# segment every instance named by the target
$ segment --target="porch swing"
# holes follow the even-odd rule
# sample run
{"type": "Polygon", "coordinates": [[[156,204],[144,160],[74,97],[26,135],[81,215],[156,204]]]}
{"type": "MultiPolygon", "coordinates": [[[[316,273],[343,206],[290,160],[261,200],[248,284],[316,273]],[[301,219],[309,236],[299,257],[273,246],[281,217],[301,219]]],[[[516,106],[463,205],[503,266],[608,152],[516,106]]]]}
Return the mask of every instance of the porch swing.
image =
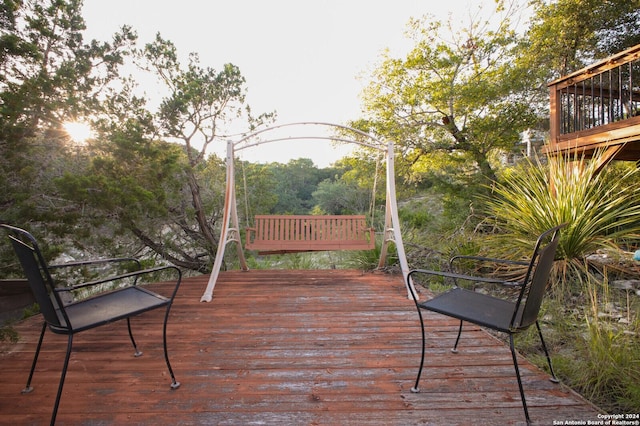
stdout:
{"type": "MultiPolygon", "coordinates": [[[[227,141],[225,202],[221,234],[213,267],[206,290],[201,298],[202,303],[212,301],[213,292],[223,261],[226,245],[230,242],[235,242],[240,268],[245,271],[249,271],[243,250],[238,218],[235,185],[235,152],[271,142],[298,140],[302,139],[309,140],[319,139],[358,144],[378,151],[386,156],[386,201],[384,230],[378,267],[382,268],[385,263],[390,241],[395,243],[405,283],[409,271],[400,230],[395,193],[394,160],[393,144],[389,142],[386,146],[369,134],[356,129],[340,125],[320,122],[301,122],[270,127],[253,133],[235,142],[227,141]],[[331,127],[355,134],[359,138],[349,139],[341,137],[317,136],[288,136],[254,141],[263,133],[291,127],[310,126],[331,127]]],[[[256,215],[252,227],[247,228],[245,247],[250,250],[256,250],[261,254],[275,254],[317,251],[348,250],[370,250],[375,248],[375,230],[367,225],[366,215],[256,215]]],[[[411,298],[411,289],[407,287],[408,297],[411,298]]]]}
{"type": "Polygon", "coordinates": [[[375,230],[371,227],[367,227],[365,215],[255,215],[254,227],[247,228],[246,239],[246,248],[250,250],[256,250],[262,255],[320,251],[347,250],[370,250],[375,248],[375,230]]]}
{"type": "MultiPolygon", "coordinates": [[[[356,215],[255,215],[252,227],[246,228],[246,242],[245,247],[250,250],[257,250],[260,255],[284,254],[291,253],[344,250],[371,250],[375,248],[375,231],[373,227],[375,207],[375,198],[380,159],[380,155],[376,164],[370,207],[370,220],[371,226],[367,226],[367,218],[364,214],[356,215]]],[[[243,184],[245,188],[245,198],[246,216],[250,217],[246,195],[246,181],[243,167],[243,184]]]]}

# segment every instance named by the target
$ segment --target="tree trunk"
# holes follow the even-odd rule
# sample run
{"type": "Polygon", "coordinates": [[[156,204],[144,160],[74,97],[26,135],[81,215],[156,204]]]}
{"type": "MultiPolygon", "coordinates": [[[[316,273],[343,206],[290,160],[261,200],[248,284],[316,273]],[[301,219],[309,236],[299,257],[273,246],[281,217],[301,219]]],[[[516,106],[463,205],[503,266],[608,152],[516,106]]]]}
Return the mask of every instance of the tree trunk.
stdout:
{"type": "Polygon", "coordinates": [[[131,223],[129,227],[135,236],[141,240],[144,244],[158,254],[164,259],[179,267],[204,273],[208,272],[205,264],[204,264],[196,259],[186,257],[182,258],[179,258],[170,254],[168,250],[164,249],[163,244],[154,241],[140,229],[131,223]]]}
{"type": "Polygon", "coordinates": [[[189,186],[192,198],[192,204],[194,208],[196,221],[206,241],[206,248],[212,259],[214,258],[218,240],[215,236],[207,220],[207,216],[204,210],[198,182],[195,174],[192,169],[188,169],[187,172],[189,186]]]}

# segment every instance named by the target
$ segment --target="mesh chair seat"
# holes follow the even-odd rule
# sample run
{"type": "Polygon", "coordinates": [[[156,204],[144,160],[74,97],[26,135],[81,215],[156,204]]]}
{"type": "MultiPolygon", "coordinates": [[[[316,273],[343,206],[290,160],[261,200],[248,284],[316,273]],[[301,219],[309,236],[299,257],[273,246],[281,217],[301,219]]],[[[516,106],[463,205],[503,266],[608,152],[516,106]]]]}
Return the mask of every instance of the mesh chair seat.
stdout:
{"type": "MultiPolygon", "coordinates": [[[[69,327],[64,328],[51,326],[51,330],[59,334],[68,334],[71,329],[75,333],[138,315],[147,311],[166,306],[171,303],[170,299],[140,287],[129,287],[116,291],[103,294],[78,302],[66,305],[65,309],[71,323],[69,327]]],[[[63,326],[66,325],[64,317],[58,308],[58,315],[63,326]]]]}
{"type": "Polygon", "coordinates": [[[515,303],[510,301],[496,298],[485,294],[461,288],[455,288],[447,292],[420,304],[420,308],[428,310],[456,318],[482,326],[491,328],[498,331],[509,332],[512,318],[515,306],[515,303]]]}

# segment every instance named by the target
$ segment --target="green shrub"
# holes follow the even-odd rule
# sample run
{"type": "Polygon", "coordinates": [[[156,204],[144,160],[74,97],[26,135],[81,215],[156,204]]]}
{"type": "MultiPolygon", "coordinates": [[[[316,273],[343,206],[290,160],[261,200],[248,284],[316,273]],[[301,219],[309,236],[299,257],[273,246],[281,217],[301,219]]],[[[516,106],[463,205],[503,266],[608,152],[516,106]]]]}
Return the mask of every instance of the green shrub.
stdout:
{"type": "Polygon", "coordinates": [[[0,327],[0,342],[8,341],[9,342],[16,343],[19,339],[18,333],[9,325],[3,325],[1,326],[0,327]]]}
{"type": "Polygon", "coordinates": [[[484,198],[486,210],[495,220],[501,232],[493,238],[492,246],[498,257],[528,257],[536,237],[543,231],[556,225],[567,222],[568,226],[562,230],[557,259],[564,260],[556,263],[556,280],[574,280],[577,274],[587,273],[591,265],[585,262],[585,257],[601,249],[615,250],[617,241],[640,233],[640,169],[632,166],[609,166],[598,173],[597,166],[601,160],[599,152],[591,161],[580,158],[566,158],[552,159],[545,165],[538,161],[528,161],[504,174],[503,181],[495,185],[492,195],[484,198]]]}
{"type": "Polygon", "coordinates": [[[564,376],[567,383],[591,401],[608,412],[640,412],[640,324],[635,310],[621,297],[611,297],[607,279],[603,282],[586,281],[583,292],[589,298],[583,309],[583,324],[579,333],[575,334],[575,349],[569,360],[566,354],[560,362],[559,372],[564,376]],[[626,318],[622,322],[615,316],[611,315],[612,310],[624,309],[626,304],[626,315],[619,315],[626,318]]]}
{"type": "MultiPolygon", "coordinates": [[[[345,254],[345,266],[349,268],[364,270],[373,270],[378,268],[382,246],[380,241],[376,241],[375,249],[369,250],[359,250],[347,252],[345,254]]],[[[387,254],[385,264],[383,267],[391,267],[399,264],[395,243],[390,242],[387,249],[387,254]]]]}

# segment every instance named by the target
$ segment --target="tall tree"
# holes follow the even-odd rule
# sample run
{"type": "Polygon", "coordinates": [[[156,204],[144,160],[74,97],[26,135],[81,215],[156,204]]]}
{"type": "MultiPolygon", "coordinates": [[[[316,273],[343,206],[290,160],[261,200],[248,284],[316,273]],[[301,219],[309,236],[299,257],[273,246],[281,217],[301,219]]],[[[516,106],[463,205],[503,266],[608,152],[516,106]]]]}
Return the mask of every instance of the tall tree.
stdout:
{"type": "Polygon", "coordinates": [[[277,202],[270,213],[285,214],[309,214],[314,205],[314,201],[312,195],[321,181],[329,177],[326,171],[321,170],[316,167],[311,159],[305,158],[291,159],[287,164],[275,163],[270,163],[270,169],[277,184],[275,190],[277,197],[277,202]]]}
{"type": "Polygon", "coordinates": [[[334,215],[349,214],[360,214],[367,213],[370,206],[370,201],[371,193],[365,188],[359,187],[354,181],[348,182],[344,180],[339,180],[333,181],[328,179],[319,183],[316,191],[312,194],[316,204],[316,209],[324,214],[334,215]]]}
{"type": "Polygon", "coordinates": [[[268,119],[270,114],[264,114],[256,118],[251,115],[250,109],[245,103],[245,80],[237,66],[228,63],[219,71],[200,65],[198,54],[190,54],[187,66],[183,68],[178,58],[177,50],[173,43],[164,39],[158,34],[154,42],[147,44],[141,52],[141,56],[146,62],[146,68],[158,76],[168,91],[168,95],[164,97],[155,118],[155,127],[159,136],[167,140],[179,141],[183,144],[187,159],[183,172],[185,176],[191,204],[193,224],[202,238],[203,247],[212,260],[217,246],[216,216],[212,215],[202,194],[202,183],[198,177],[206,163],[207,150],[211,144],[227,135],[232,124],[243,116],[247,119],[247,129],[260,124],[263,119],[268,119]]]}
{"type": "Polygon", "coordinates": [[[3,16],[6,25],[0,31],[0,96],[3,119],[0,134],[3,141],[17,143],[48,129],[59,130],[61,124],[80,115],[95,111],[98,105],[99,94],[117,77],[119,68],[136,38],[135,34],[127,26],[115,35],[111,43],[102,43],[95,41],[85,44],[82,35],[85,25],[81,12],[82,0],[50,0],[35,2],[8,1],[4,3],[3,16]]]}
{"type": "Polygon", "coordinates": [[[549,81],[577,70],[596,60],[604,58],[640,43],[640,0],[561,0],[550,2],[543,0],[533,0],[534,11],[523,52],[519,57],[529,67],[536,70],[542,81],[549,81]]]}
{"type": "Polygon", "coordinates": [[[392,140],[405,151],[405,155],[414,165],[412,169],[414,175],[425,172],[430,159],[439,157],[456,166],[459,183],[466,185],[472,180],[485,182],[497,178],[491,157],[501,150],[511,150],[517,141],[519,132],[534,124],[537,116],[532,109],[528,83],[523,77],[523,71],[512,62],[520,39],[510,25],[514,10],[505,8],[504,1],[498,1],[496,12],[488,22],[475,17],[466,27],[454,31],[452,22],[444,23],[428,17],[411,22],[409,31],[415,43],[414,47],[405,58],[386,58],[375,71],[364,97],[366,118],[354,125],[377,133],[384,138],[392,140]]]}
{"type": "Polygon", "coordinates": [[[236,168],[236,191],[238,210],[241,222],[249,225],[253,225],[252,221],[255,214],[266,214],[272,212],[278,202],[278,194],[276,189],[278,184],[273,172],[274,167],[273,164],[258,164],[240,160],[235,160],[240,166],[236,168]]]}
{"type": "Polygon", "coordinates": [[[82,35],[85,25],[81,13],[82,0],[58,0],[28,1],[8,0],[3,2],[0,12],[0,118],[0,183],[3,188],[0,198],[3,220],[22,223],[47,217],[54,222],[63,218],[64,209],[56,212],[57,196],[51,184],[53,178],[60,175],[72,157],[68,151],[69,136],[63,131],[63,122],[97,111],[101,97],[117,76],[119,68],[137,37],[126,26],[107,43],[92,41],[85,43],[82,35]]]}

